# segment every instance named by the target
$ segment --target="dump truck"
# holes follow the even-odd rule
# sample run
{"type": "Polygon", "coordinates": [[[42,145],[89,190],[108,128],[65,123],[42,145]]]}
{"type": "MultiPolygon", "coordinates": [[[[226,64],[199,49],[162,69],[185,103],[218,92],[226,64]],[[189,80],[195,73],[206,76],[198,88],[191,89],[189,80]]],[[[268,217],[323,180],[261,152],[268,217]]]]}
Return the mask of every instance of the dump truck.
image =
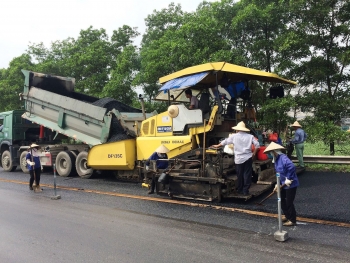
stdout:
{"type": "Polygon", "coordinates": [[[239,198],[248,199],[258,195],[269,189],[275,181],[274,169],[270,159],[258,160],[253,161],[254,181],[249,196],[243,196],[237,193],[236,187],[237,177],[235,173],[234,156],[225,152],[221,149],[210,149],[209,145],[216,144],[222,139],[228,137],[232,129],[242,119],[255,135],[259,137],[258,131],[255,131],[244,116],[234,111],[229,112],[230,107],[222,103],[220,81],[224,78],[228,78],[232,81],[248,81],[253,80],[294,85],[297,83],[282,78],[274,74],[243,67],[223,62],[216,62],[196,66],[162,77],[159,81],[162,85],[156,100],[168,101],[169,107],[167,111],[160,113],[131,112],[128,108],[123,111],[117,105],[103,103],[95,105],[99,100],[74,91],[74,79],[22,70],[25,76],[24,90],[20,97],[25,103],[25,113],[21,116],[26,120],[44,127],[54,134],[53,139],[63,136],[80,144],[82,148],[71,150],[64,145],[59,147],[64,147],[51,162],[56,164],[58,173],[62,176],[70,175],[75,170],[78,175],[84,178],[90,177],[95,170],[103,170],[113,171],[117,178],[126,178],[147,181],[154,177],[159,177],[162,172],[154,168],[149,171],[144,170],[146,161],[159,145],[164,145],[170,150],[168,154],[171,170],[166,181],[158,182],[157,193],[182,198],[211,201],[226,198],[239,198]],[[186,106],[189,100],[185,97],[184,90],[189,87],[193,90],[193,95],[199,99],[199,109],[190,110],[186,106]]]}
{"type": "MultiPolygon", "coordinates": [[[[138,134],[141,121],[156,114],[156,112],[146,114],[142,110],[131,107],[111,98],[98,98],[74,91],[75,78],[63,77],[22,70],[25,77],[24,89],[19,98],[24,101],[24,111],[21,116],[26,122],[38,126],[37,130],[32,130],[32,139],[41,146],[41,162],[44,167],[51,167],[55,164],[57,172],[60,176],[78,175],[84,178],[90,178],[96,170],[113,170],[134,169],[135,165],[134,157],[135,152],[131,149],[135,148],[135,138],[138,134]],[[101,144],[108,144],[110,150],[106,155],[106,162],[95,165],[87,165],[88,153],[92,147],[101,144]],[[117,155],[115,149],[119,149],[117,155]]],[[[25,164],[25,155],[29,145],[23,140],[15,155],[20,158],[20,163],[25,164]]],[[[27,172],[26,166],[21,164],[22,171],[27,172]]],[[[96,158],[101,159],[98,152],[96,158]]]]}

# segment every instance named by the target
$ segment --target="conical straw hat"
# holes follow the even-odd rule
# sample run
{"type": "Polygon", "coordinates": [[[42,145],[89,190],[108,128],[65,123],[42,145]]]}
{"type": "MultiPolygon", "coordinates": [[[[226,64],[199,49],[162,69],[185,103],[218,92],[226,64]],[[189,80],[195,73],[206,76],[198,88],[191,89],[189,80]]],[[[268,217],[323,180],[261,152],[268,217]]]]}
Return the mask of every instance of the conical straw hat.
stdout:
{"type": "Polygon", "coordinates": [[[296,121],[290,126],[295,127],[303,127],[297,122],[299,121],[296,121]]]}
{"type": "Polygon", "coordinates": [[[285,149],[284,147],[274,142],[271,142],[268,146],[264,151],[264,153],[274,150],[280,150],[285,149]]]}
{"type": "Polygon", "coordinates": [[[168,153],[169,151],[169,150],[166,146],[162,145],[160,145],[156,150],[157,153],[168,153]]]}
{"type": "Polygon", "coordinates": [[[176,118],[178,116],[179,112],[179,110],[177,106],[175,105],[171,105],[170,107],[169,105],[168,112],[168,116],[172,118],[176,118]]]}
{"type": "Polygon", "coordinates": [[[34,143],[30,145],[30,148],[39,148],[40,146],[34,143]]]}
{"type": "Polygon", "coordinates": [[[240,122],[235,126],[231,128],[238,131],[244,131],[249,132],[250,130],[246,128],[245,123],[242,121],[240,122]]]}

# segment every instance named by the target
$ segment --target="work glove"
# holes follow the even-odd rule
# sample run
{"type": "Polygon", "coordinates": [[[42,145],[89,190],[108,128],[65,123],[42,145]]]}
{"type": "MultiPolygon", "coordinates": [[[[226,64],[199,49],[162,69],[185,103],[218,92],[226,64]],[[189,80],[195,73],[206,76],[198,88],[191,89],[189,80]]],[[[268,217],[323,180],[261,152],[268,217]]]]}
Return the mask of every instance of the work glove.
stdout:
{"type": "Polygon", "coordinates": [[[149,170],[149,166],[148,166],[145,167],[147,172],[149,170]]]}
{"type": "Polygon", "coordinates": [[[278,191],[277,190],[277,185],[276,183],[273,191],[274,192],[278,191]]]}
{"type": "Polygon", "coordinates": [[[293,181],[294,180],[288,180],[290,179],[286,178],[285,183],[286,186],[290,187],[290,186],[293,181]]]}
{"type": "Polygon", "coordinates": [[[30,165],[33,166],[35,165],[35,162],[30,162],[30,165]]]}

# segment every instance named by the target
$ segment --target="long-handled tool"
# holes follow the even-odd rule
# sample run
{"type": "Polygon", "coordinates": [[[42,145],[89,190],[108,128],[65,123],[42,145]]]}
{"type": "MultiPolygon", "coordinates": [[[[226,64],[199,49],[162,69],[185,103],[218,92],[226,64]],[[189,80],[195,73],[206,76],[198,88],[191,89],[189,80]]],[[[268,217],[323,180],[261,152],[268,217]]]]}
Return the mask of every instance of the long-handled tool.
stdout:
{"type": "MultiPolygon", "coordinates": [[[[255,204],[258,205],[263,205],[263,202],[267,200],[269,198],[275,193],[278,191],[273,190],[272,193],[271,193],[261,201],[258,203],[255,204]]],[[[284,183],[280,188],[282,189],[285,185],[284,183]]]]}

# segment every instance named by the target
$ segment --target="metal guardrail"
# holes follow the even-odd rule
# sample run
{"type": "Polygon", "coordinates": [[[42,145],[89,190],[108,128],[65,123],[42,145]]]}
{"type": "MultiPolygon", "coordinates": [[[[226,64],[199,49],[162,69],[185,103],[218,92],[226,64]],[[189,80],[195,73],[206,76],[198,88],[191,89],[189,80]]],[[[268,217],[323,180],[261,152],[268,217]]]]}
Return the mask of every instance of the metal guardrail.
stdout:
{"type": "MultiPolygon", "coordinates": [[[[350,165],[350,156],[334,156],[314,155],[304,155],[304,163],[324,164],[337,164],[350,165]]],[[[292,160],[293,162],[297,162],[298,161],[296,156],[292,156],[292,160]]]]}

